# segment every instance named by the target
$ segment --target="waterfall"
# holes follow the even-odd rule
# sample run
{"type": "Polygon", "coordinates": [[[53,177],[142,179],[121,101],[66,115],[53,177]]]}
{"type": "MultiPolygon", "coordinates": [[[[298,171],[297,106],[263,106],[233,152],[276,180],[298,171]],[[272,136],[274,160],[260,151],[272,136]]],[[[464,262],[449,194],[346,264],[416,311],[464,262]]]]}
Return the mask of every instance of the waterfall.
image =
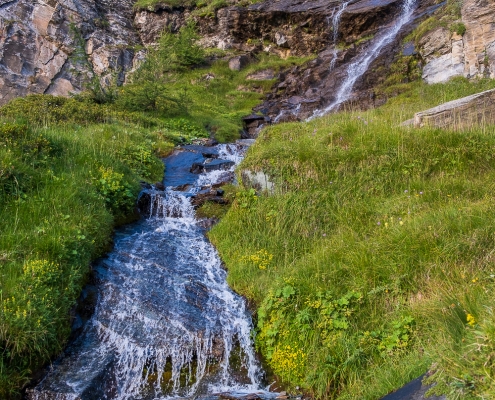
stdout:
{"type": "MultiPolygon", "coordinates": [[[[189,158],[185,163],[189,179],[195,180],[188,192],[178,191],[169,186],[162,192],[151,190],[150,217],[124,229],[116,234],[115,249],[96,267],[99,292],[95,312],[76,341],[69,346],[62,357],[56,361],[41,383],[28,394],[29,399],[86,400],[112,399],[116,400],[159,399],[198,396],[228,391],[245,393],[260,392],[260,373],[251,338],[252,325],[244,300],[229,288],[226,281],[226,273],[215,249],[205,237],[195,218],[195,211],[189,200],[205,186],[218,183],[228,171],[218,170],[196,175],[189,172],[189,158]],[[238,365],[232,368],[232,359],[237,359],[238,365]]],[[[215,152],[218,159],[239,163],[245,150],[242,145],[220,145],[215,148],[186,149],[177,156],[203,158],[201,151],[215,152]]]]}
{"type": "Polygon", "coordinates": [[[337,92],[335,99],[330,105],[321,110],[315,110],[312,116],[306,120],[310,120],[316,117],[320,117],[339,107],[344,102],[350,98],[355,83],[368,69],[372,61],[376,59],[383,47],[389,44],[397,35],[402,27],[409,22],[413,14],[415,5],[415,0],[405,0],[401,13],[394,25],[378,36],[371,42],[366,50],[355,58],[347,68],[347,75],[337,92]]]}
{"type": "Polygon", "coordinates": [[[339,8],[335,11],[332,17],[332,21],[333,43],[334,47],[333,50],[332,59],[330,63],[330,72],[334,67],[336,62],[337,54],[337,47],[336,49],[337,44],[339,28],[340,20],[343,13],[348,5],[352,0],[348,0],[343,2],[339,8]]]}

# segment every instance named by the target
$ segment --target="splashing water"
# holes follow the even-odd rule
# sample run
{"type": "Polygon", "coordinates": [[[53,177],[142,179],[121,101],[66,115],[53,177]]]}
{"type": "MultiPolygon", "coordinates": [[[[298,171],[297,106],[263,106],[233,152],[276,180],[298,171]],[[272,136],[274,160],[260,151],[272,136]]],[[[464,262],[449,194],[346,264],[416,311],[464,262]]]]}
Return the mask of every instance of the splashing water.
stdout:
{"type": "Polygon", "coordinates": [[[401,13],[395,24],[373,40],[366,51],[359,55],[347,68],[347,75],[344,81],[340,87],[333,102],[324,109],[315,111],[312,116],[307,119],[308,121],[326,114],[333,110],[337,109],[342,103],[349,99],[352,93],[352,89],[357,80],[367,71],[372,61],[376,59],[382,49],[394,39],[404,25],[409,22],[413,14],[416,0],[405,0],[401,13]]]}
{"type": "Polygon", "coordinates": [[[343,2],[340,6],[334,13],[332,17],[332,21],[333,43],[334,47],[333,51],[331,63],[329,68],[331,72],[335,66],[337,55],[337,50],[336,45],[337,47],[338,34],[340,22],[341,17],[343,13],[352,0],[348,0],[343,2]]]}
{"type": "MultiPolygon", "coordinates": [[[[95,311],[82,333],[66,350],[64,356],[57,360],[41,383],[27,396],[37,400],[160,399],[189,396],[228,391],[252,392],[260,389],[260,369],[256,360],[251,337],[252,324],[243,300],[229,288],[226,282],[226,274],[216,251],[206,239],[196,220],[190,197],[205,183],[215,184],[219,177],[219,170],[201,174],[187,194],[167,187],[164,195],[152,190],[151,217],[125,229],[117,234],[114,250],[97,266],[97,277],[100,282],[98,300],[95,311]],[[233,360],[237,362],[236,367],[232,368],[233,360]]],[[[233,145],[221,145],[216,148],[219,157],[237,163],[241,161],[243,149],[233,145]]]]}

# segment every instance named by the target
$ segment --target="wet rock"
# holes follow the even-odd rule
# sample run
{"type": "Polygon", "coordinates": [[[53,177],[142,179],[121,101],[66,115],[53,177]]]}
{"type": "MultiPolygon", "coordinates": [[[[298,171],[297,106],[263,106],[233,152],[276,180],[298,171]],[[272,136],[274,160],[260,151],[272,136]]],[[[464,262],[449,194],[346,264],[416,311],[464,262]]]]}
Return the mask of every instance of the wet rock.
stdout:
{"type": "Polygon", "coordinates": [[[218,158],[218,154],[214,153],[202,153],[202,155],[204,158],[211,159],[213,158],[214,159],[218,158]]]}
{"type": "Polygon", "coordinates": [[[235,162],[221,159],[206,159],[211,161],[207,163],[202,163],[196,162],[191,166],[190,173],[198,174],[215,170],[226,170],[233,166],[235,162]]]}
{"type": "Polygon", "coordinates": [[[185,185],[180,185],[173,188],[173,190],[178,191],[187,191],[191,189],[192,187],[192,185],[190,184],[183,184],[185,185]]]}
{"type": "Polygon", "coordinates": [[[229,203],[230,202],[226,199],[220,196],[216,196],[216,191],[211,192],[213,193],[209,193],[199,194],[194,196],[191,201],[192,205],[196,208],[200,207],[208,201],[208,202],[212,202],[218,204],[225,205],[229,203]]]}
{"type": "Polygon", "coordinates": [[[163,191],[165,190],[165,187],[163,183],[161,182],[157,182],[152,186],[154,186],[156,190],[163,191]]]}
{"type": "Polygon", "coordinates": [[[269,123],[269,118],[265,117],[264,115],[253,114],[242,118],[244,127],[244,129],[247,133],[247,138],[251,138],[256,137],[259,130],[262,125],[269,123]]]}
{"type": "Polygon", "coordinates": [[[402,54],[404,56],[409,56],[416,55],[417,53],[413,42],[409,42],[404,45],[404,46],[402,54]]]}
{"type": "Polygon", "coordinates": [[[442,104],[437,107],[414,114],[414,127],[431,126],[442,128],[451,128],[460,129],[467,128],[480,123],[486,123],[491,124],[495,123],[495,89],[493,89],[442,104]]]}

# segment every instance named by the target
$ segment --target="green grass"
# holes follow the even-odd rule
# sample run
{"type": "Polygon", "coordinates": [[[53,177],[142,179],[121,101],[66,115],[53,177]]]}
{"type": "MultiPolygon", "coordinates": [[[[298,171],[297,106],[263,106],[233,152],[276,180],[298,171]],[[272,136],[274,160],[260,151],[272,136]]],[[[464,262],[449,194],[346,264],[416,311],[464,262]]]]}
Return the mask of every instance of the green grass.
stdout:
{"type": "MultiPolygon", "coordinates": [[[[134,201],[140,189],[139,179],[154,182],[163,176],[163,163],[153,155],[153,142],[158,136],[151,131],[133,124],[121,122],[83,126],[75,124],[53,125],[46,127],[12,122],[4,117],[0,123],[0,281],[0,398],[14,397],[19,387],[29,379],[31,372],[61,350],[70,331],[69,309],[73,306],[88,273],[90,261],[101,255],[109,249],[114,225],[134,219],[134,201]]],[[[16,102],[29,102],[39,98],[30,98],[12,103],[7,107],[14,108],[16,102]]]]}
{"type": "Polygon", "coordinates": [[[437,361],[437,380],[446,391],[486,395],[490,393],[493,366],[490,358],[484,372],[482,366],[493,345],[493,318],[489,306],[494,293],[492,257],[494,251],[495,130],[493,126],[484,126],[461,132],[400,127],[400,122],[412,117],[414,112],[494,86],[494,82],[488,80],[470,83],[461,78],[442,85],[410,84],[408,91],[381,108],[372,111],[339,113],[305,123],[280,124],[264,130],[239,169],[263,170],[275,181],[277,189],[273,195],[258,195],[240,189],[238,200],[210,234],[229,270],[229,284],[257,305],[257,344],[271,369],[293,389],[296,385],[317,397],[346,399],[357,398],[376,399],[424,372],[433,361],[437,361]],[[474,316],[476,322],[469,324],[468,314],[474,316]]]}
{"type": "MultiPolygon", "coordinates": [[[[240,72],[230,71],[226,61],[207,62],[203,51],[194,44],[196,36],[193,25],[189,25],[178,35],[164,34],[158,48],[151,50],[148,58],[132,78],[133,82],[123,88],[91,86],[89,91],[71,99],[39,95],[14,100],[0,109],[0,398],[15,398],[32,373],[62,350],[70,331],[69,309],[73,307],[88,274],[90,262],[110,249],[113,226],[131,221],[136,217],[134,204],[140,189],[139,181],[156,182],[163,176],[163,163],[157,158],[167,155],[175,144],[213,136],[220,141],[228,141],[239,137],[242,126],[241,117],[250,114],[252,107],[258,104],[264,91],[270,89],[273,81],[252,82],[246,79],[248,74],[266,68],[280,69],[307,59],[280,60],[274,57],[262,56],[240,72]]],[[[220,216],[224,209],[208,204],[202,210],[204,216],[220,216]]]]}

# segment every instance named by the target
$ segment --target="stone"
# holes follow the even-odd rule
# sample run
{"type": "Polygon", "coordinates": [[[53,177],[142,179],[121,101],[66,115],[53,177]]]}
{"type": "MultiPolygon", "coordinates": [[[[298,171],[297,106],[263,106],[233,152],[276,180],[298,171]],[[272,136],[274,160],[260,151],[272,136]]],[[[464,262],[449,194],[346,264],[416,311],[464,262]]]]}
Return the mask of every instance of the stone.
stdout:
{"type": "Polygon", "coordinates": [[[495,124],[495,89],[493,89],[445,103],[441,105],[415,114],[414,119],[414,127],[432,126],[440,128],[463,129],[468,128],[474,125],[485,123],[490,124],[495,124]]]}
{"type": "Polygon", "coordinates": [[[271,180],[269,176],[262,171],[258,171],[242,170],[241,173],[242,182],[245,187],[250,187],[260,192],[263,192],[271,194],[275,191],[275,183],[271,180]]]}
{"type": "Polygon", "coordinates": [[[425,81],[429,84],[445,82],[451,78],[455,76],[459,76],[463,74],[464,70],[464,63],[460,62],[454,63],[459,60],[453,57],[453,53],[449,53],[444,55],[437,58],[432,59],[429,63],[424,66],[422,76],[425,81]]]}
{"type": "Polygon", "coordinates": [[[468,77],[476,77],[487,76],[495,79],[495,4],[493,1],[479,0],[464,0],[462,7],[462,21],[466,27],[466,31],[463,38],[464,44],[464,56],[465,60],[464,75],[468,77]]]}
{"type": "Polygon", "coordinates": [[[275,35],[275,41],[278,46],[288,47],[288,41],[287,37],[284,33],[278,32],[276,32],[275,35]]]}
{"type": "Polygon", "coordinates": [[[449,30],[443,27],[440,27],[428,33],[420,39],[419,44],[419,52],[421,56],[427,63],[435,59],[440,56],[450,53],[452,48],[451,43],[451,34],[449,30]]]}
{"type": "Polygon", "coordinates": [[[139,54],[135,54],[131,47],[142,43],[132,23],[134,15],[133,0],[106,0],[95,4],[94,0],[46,1],[17,0],[5,2],[0,8],[0,97],[0,105],[16,97],[36,93],[45,93],[64,96],[81,91],[94,73],[100,76],[104,83],[112,73],[119,72],[121,84],[125,79],[126,73],[134,67],[134,60],[139,54]],[[86,52],[88,63],[80,61],[86,52]]]}
{"type": "Polygon", "coordinates": [[[56,96],[66,96],[69,94],[73,93],[75,90],[71,82],[68,80],[64,78],[58,78],[53,81],[45,93],[50,94],[56,96]]]}
{"type": "Polygon", "coordinates": [[[262,80],[271,80],[275,78],[275,73],[273,69],[265,69],[267,70],[258,71],[254,73],[247,75],[246,79],[249,80],[261,81],[262,80]]]}
{"type": "Polygon", "coordinates": [[[229,160],[215,159],[206,159],[211,161],[207,163],[199,163],[197,162],[192,164],[190,171],[192,173],[198,174],[200,173],[207,172],[215,170],[226,170],[233,166],[235,163],[229,160]]]}
{"type": "Polygon", "coordinates": [[[229,61],[229,69],[233,70],[234,71],[239,71],[249,64],[249,57],[246,55],[241,55],[231,58],[229,61]]]}

